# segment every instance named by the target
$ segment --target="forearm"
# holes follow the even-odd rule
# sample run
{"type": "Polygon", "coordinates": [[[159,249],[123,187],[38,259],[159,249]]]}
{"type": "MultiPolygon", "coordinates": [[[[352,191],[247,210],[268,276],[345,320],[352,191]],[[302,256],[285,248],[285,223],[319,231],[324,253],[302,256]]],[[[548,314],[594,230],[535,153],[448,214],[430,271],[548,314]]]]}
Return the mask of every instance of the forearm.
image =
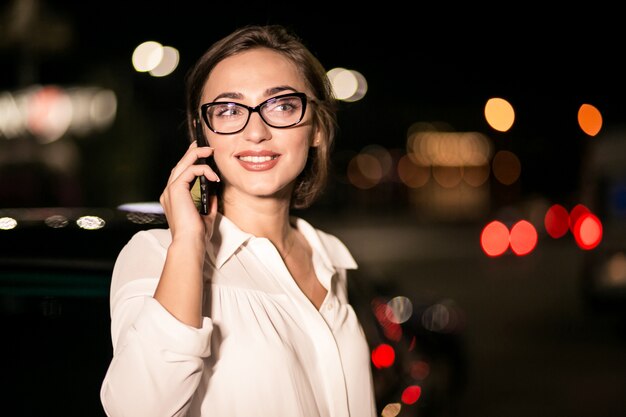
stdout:
{"type": "Polygon", "coordinates": [[[202,322],[203,278],[203,268],[205,252],[205,247],[203,242],[174,241],[168,248],[167,256],[159,282],[155,292],[154,297],[159,303],[175,317],[183,323],[197,328],[201,328],[202,322]]]}
{"type": "MultiPolygon", "coordinates": [[[[146,297],[133,323],[115,348],[115,355],[109,367],[101,389],[101,400],[108,416],[131,416],[135,417],[148,416],[176,416],[183,415],[193,397],[201,378],[203,369],[203,361],[210,353],[210,336],[213,326],[208,318],[203,319],[203,327],[199,329],[182,324],[151,297],[146,297]]],[[[114,312],[113,319],[114,327],[128,320],[124,310],[114,312]]],[[[129,302],[135,303],[138,299],[133,297],[129,302]]]]}

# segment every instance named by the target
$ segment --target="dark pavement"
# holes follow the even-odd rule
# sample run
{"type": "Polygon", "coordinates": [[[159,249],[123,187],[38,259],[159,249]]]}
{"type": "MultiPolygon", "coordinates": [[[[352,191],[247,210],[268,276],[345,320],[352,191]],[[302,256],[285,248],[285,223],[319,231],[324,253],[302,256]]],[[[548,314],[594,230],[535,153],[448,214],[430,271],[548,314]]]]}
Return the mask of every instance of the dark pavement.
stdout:
{"type": "Polygon", "coordinates": [[[540,235],[536,250],[523,258],[510,255],[489,259],[479,248],[480,225],[443,226],[421,225],[409,217],[353,218],[348,223],[327,218],[316,220],[320,226],[342,238],[351,249],[361,268],[375,280],[387,281],[396,286],[403,294],[418,299],[426,297],[448,297],[454,300],[464,313],[464,331],[466,341],[468,372],[464,396],[460,400],[459,416],[468,417],[578,417],[625,416],[626,411],[626,326],[619,318],[608,313],[591,310],[584,300],[581,281],[583,253],[568,236],[555,240],[540,235]]]}

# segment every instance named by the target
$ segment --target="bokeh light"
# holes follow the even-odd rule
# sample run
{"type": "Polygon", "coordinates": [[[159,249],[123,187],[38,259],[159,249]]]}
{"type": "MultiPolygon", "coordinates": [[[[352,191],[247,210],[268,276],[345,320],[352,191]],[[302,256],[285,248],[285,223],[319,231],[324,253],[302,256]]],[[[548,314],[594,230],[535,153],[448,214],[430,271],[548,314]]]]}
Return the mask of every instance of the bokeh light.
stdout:
{"type": "Polygon", "coordinates": [[[0,220],[0,230],[9,230],[13,229],[18,225],[17,220],[11,217],[1,217],[0,220]]]}
{"type": "Polygon", "coordinates": [[[402,402],[409,405],[416,403],[419,399],[422,391],[420,385],[411,385],[404,389],[401,398],[402,402]]]}
{"type": "Polygon", "coordinates": [[[547,233],[553,238],[559,238],[565,235],[569,229],[569,214],[566,208],[559,204],[552,204],[546,212],[544,218],[544,226],[547,233]]]}
{"type": "Polygon", "coordinates": [[[73,109],[71,101],[65,90],[57,86],[50,85],[42,87],[36,90],[32,97],[28,111],[28,127],[30,131],[44,143],[53,142],[60,138],[68,129],[72,121],[73,115],[73,109]]]}
{"type": "Polygon", "coordinates": [[[600,131],[603,123],[602,116],[599,110],[594,106],[590,104],[584,104],[580,106],[578,113],[578,122],[581,129],[588,135],[593,137],[597,135],[600,131]]]}
{"type": "Polygon", "coordinates": [[[34,85],[14,93],[6,92],[0,95],[0,138],[13,139],[31,135],[41,144],[45,145],[55,142],[69,134],[79,137],[84,137],[96,132],[103,131],[111,126],[117,114],[117,95],[111,90],[85,86],[79,87],[65,87],[57,85],[34,85]]]}
{"type": "Polygon", "coordinates": [[[141,72],[147,72],[157,68],[163,57],[163,45],[155,41],[145,41],[136,47],[132,55],[132,64],[136,71],[141,72]]]}
{"type": "Polygon", "coordinates": [[[390,403],[386,405],[385,406],[381,413],[381,417],[394,417],[398,416],[402,409],[402,407],[400,403],[390,403]]]}
{"type": "Polygon", "coordinates": [[[500,221],[494,220],[486,225],[483,229],[480,238],[481,249],[489,256],[493,257],[501,255],[506,252],[509,246],[509,231],[506,225],[500,221]]]}
{"type": "Polygon", "coordinates": [[[378,369],[391,367],[394,363],[395,359],[395,350],[391,345],[383,343],[379,345],[372,350],[371,358],[374,365],[378,369]]]}
{"type": "Polygon", "coordinates": [[[505,185],[511,185],[519,179],[521,172],[521,164],[518,157],[512,152],[504,150],[500,150],[495,154],[492,163],[492,170],[495,178],[501,183],[505,185]]]}
{"type": "Polygon", "coordinates": [[[587,213],[591,212],[590,211],[584,204],[578,204],[574,206],[570,212],[569,217],[569,228],[572,233],[574,233],[574,227],[578,221],[580,217],[587,213]]]}
{"type": "Polygon", "coordinates": [[[430,165],[425,166],[417,163],[408,155],[404,155],[399,160],[397,166],[398,176],[402,182],[402,183],[411,188],[418,188],[424,186],[429,180],[431,176],[431,170],[430,165]]]}
{"type": "Polygon", "coordinates": [[[105,220],[98,216],[81,216],[76,220],[76,224],[81,228],[87,230],[97,230],[103,228],[106,224],[105,220]]]}
{"type": "Polygon", "coordinates": [[[417,380],[425,380],[430,373],[430,366],[427,361],[422,360],[412,361],[410,368],[411,377],[417,380]]]}
{"type": "Polygon", "coordinates": [[[408,297],[402,296],[397,296],[388,301],[389,311],[388,319],[393,322],[398,323],[404,323],[410,318],[413,313],[413,306],[411,301],[408,297]]]}
{"type": "Polygon", "coordinates": [[[600,244],[603,234],[603,229],[602,224],[598,217],[590,212],[588,212],[581,215],[576,221],[573,228],[573,234],[579,247],[584,250],[589,250],[594,248],[600,244]]]}
{"type": "Polygon", "coordinates": [[[626,285],[626,256],[624,252],[618,251],[610,256],[606,266],[607,270],[604,280],[604,284],[615,287],[616,286],[622,286],[626,285]]]}
{"type": "Polygon", "coordinates": [[[178,50],[172,47],[168,46],[164,46],[162,51],[163,53],[162,58],[158,64],[154,68],[149,71],[150,75],[157,77],[161,77],[166,76],[170,74],[177,68],[179,61],[179,54],[178,50]]]}
{"type": "Polygon", "coordinates": [[[176,48],[169,46],[165,46],[158,42],[154,41],[145,41],[136,47],[132,55],[132,64],[136,71],[141,72],[146,72],[155,77],[163,77],[169,75],[177,68],[179,61],[179,53],[176,48]]]}
{"type": "Polygon", "coordinates": [[[502,98],[491,98],[486,103],[484,110],[485,119],[490,126],[494,129],[501,132],[506,132],[511,128],[515,120],[515,113],[512,105],[506,100],[502,98]]]}
{"type": "Polygon", "coordinates": [[[328,71],[327,74],[329,79],[336,99],[348,102],[352,102],[360,100],[365,96],[368,87],[366,79],[360,72],[353,70],[340,67],[336,67],[328,71]]]}
{"type": "Polygon", "coordinates": [[[510,229],[510,246],[512,251],[519,256],[526,255],[533,251],[536,246],[538,239],[538,235],[534,226],[529,222],[525,220],[520,220],[510,229]]]}

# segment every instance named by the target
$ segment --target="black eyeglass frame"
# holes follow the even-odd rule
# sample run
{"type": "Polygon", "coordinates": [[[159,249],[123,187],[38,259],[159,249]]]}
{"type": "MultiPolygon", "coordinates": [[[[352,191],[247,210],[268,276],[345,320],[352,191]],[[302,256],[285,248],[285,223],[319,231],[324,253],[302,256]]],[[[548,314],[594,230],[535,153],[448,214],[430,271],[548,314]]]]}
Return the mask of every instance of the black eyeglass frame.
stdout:
{"type": "Polygon", "coordinates": [[[288,128],[296,125],[301,122],[305,115],[308,101],[315,104],[315,100],[309,97],[305,93],[299,92],[294,92],[290,93],[284,94],[269,98],[256,106],[252,107],[241,103],[229,101],[221,101],[205,103],[200,106],[201,116],[207,126],[212,132],[223,135],[229,135],[238,133],[245,129],[253,112],[258,113],[263,122],[269,126],[275,128],[288,128]],[[289,125],[283,126],[275,126],[268,122],[260,111],[263,106],[275,100],[286,97],[296,97],[300,98],[302,105],[302,110],[300,118],[295,122],[289,125]],[[215,130],[210,123],[207,114],[207,109],[212,106],[217,105],[223,105],[226,104],[233,104],[248,110],[248,115],[246,120],[242,127],[237,131],[225,133],[215,130]]]}

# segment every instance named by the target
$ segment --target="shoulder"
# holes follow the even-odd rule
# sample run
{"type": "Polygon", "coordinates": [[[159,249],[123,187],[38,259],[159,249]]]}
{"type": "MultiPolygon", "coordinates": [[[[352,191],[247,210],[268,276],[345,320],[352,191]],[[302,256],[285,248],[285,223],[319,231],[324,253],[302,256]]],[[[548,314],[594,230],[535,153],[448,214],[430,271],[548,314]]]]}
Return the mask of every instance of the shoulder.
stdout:
{"type": "Polygon", "coordinates": [[[136,232],[129,240],[120,251],[114,265],[112,277],[114,287],[119,287],[131,280],[142,278],[159,278],[171,240],[171,235],[169,229],[150,229],[136,232]]]}
{"type": "Polygon", "coordinates": [[[148,229],[146,230],[141,230],[132,235],[131,237],[121,250],[121,254],[128,252],[140,251],[144,251],[152,249],[156,250],[168,248],[171,242],[171,235],[169,229],[148,229]]]}
{"type": "Polygon", "coordinates": [[[136,232],[129,240],[122,249],[118,257],[118,263],[120,258],[138,258],[138,260],[151,254],[160,255],[165,255],[167,249],[171,243],[171,234],[169,229],[149,229],[136,232]]]}
{"type": "Polygon", "coordinates": [[[343,241],[333,234],[322,230],[313,226],[305,220],[300,218],[296,218],[296,224],[300,232],[303,233],[311,245],[322,253],[334,267],[345,269],[357,269],[357,264],[350,251],[343,241]]]}

